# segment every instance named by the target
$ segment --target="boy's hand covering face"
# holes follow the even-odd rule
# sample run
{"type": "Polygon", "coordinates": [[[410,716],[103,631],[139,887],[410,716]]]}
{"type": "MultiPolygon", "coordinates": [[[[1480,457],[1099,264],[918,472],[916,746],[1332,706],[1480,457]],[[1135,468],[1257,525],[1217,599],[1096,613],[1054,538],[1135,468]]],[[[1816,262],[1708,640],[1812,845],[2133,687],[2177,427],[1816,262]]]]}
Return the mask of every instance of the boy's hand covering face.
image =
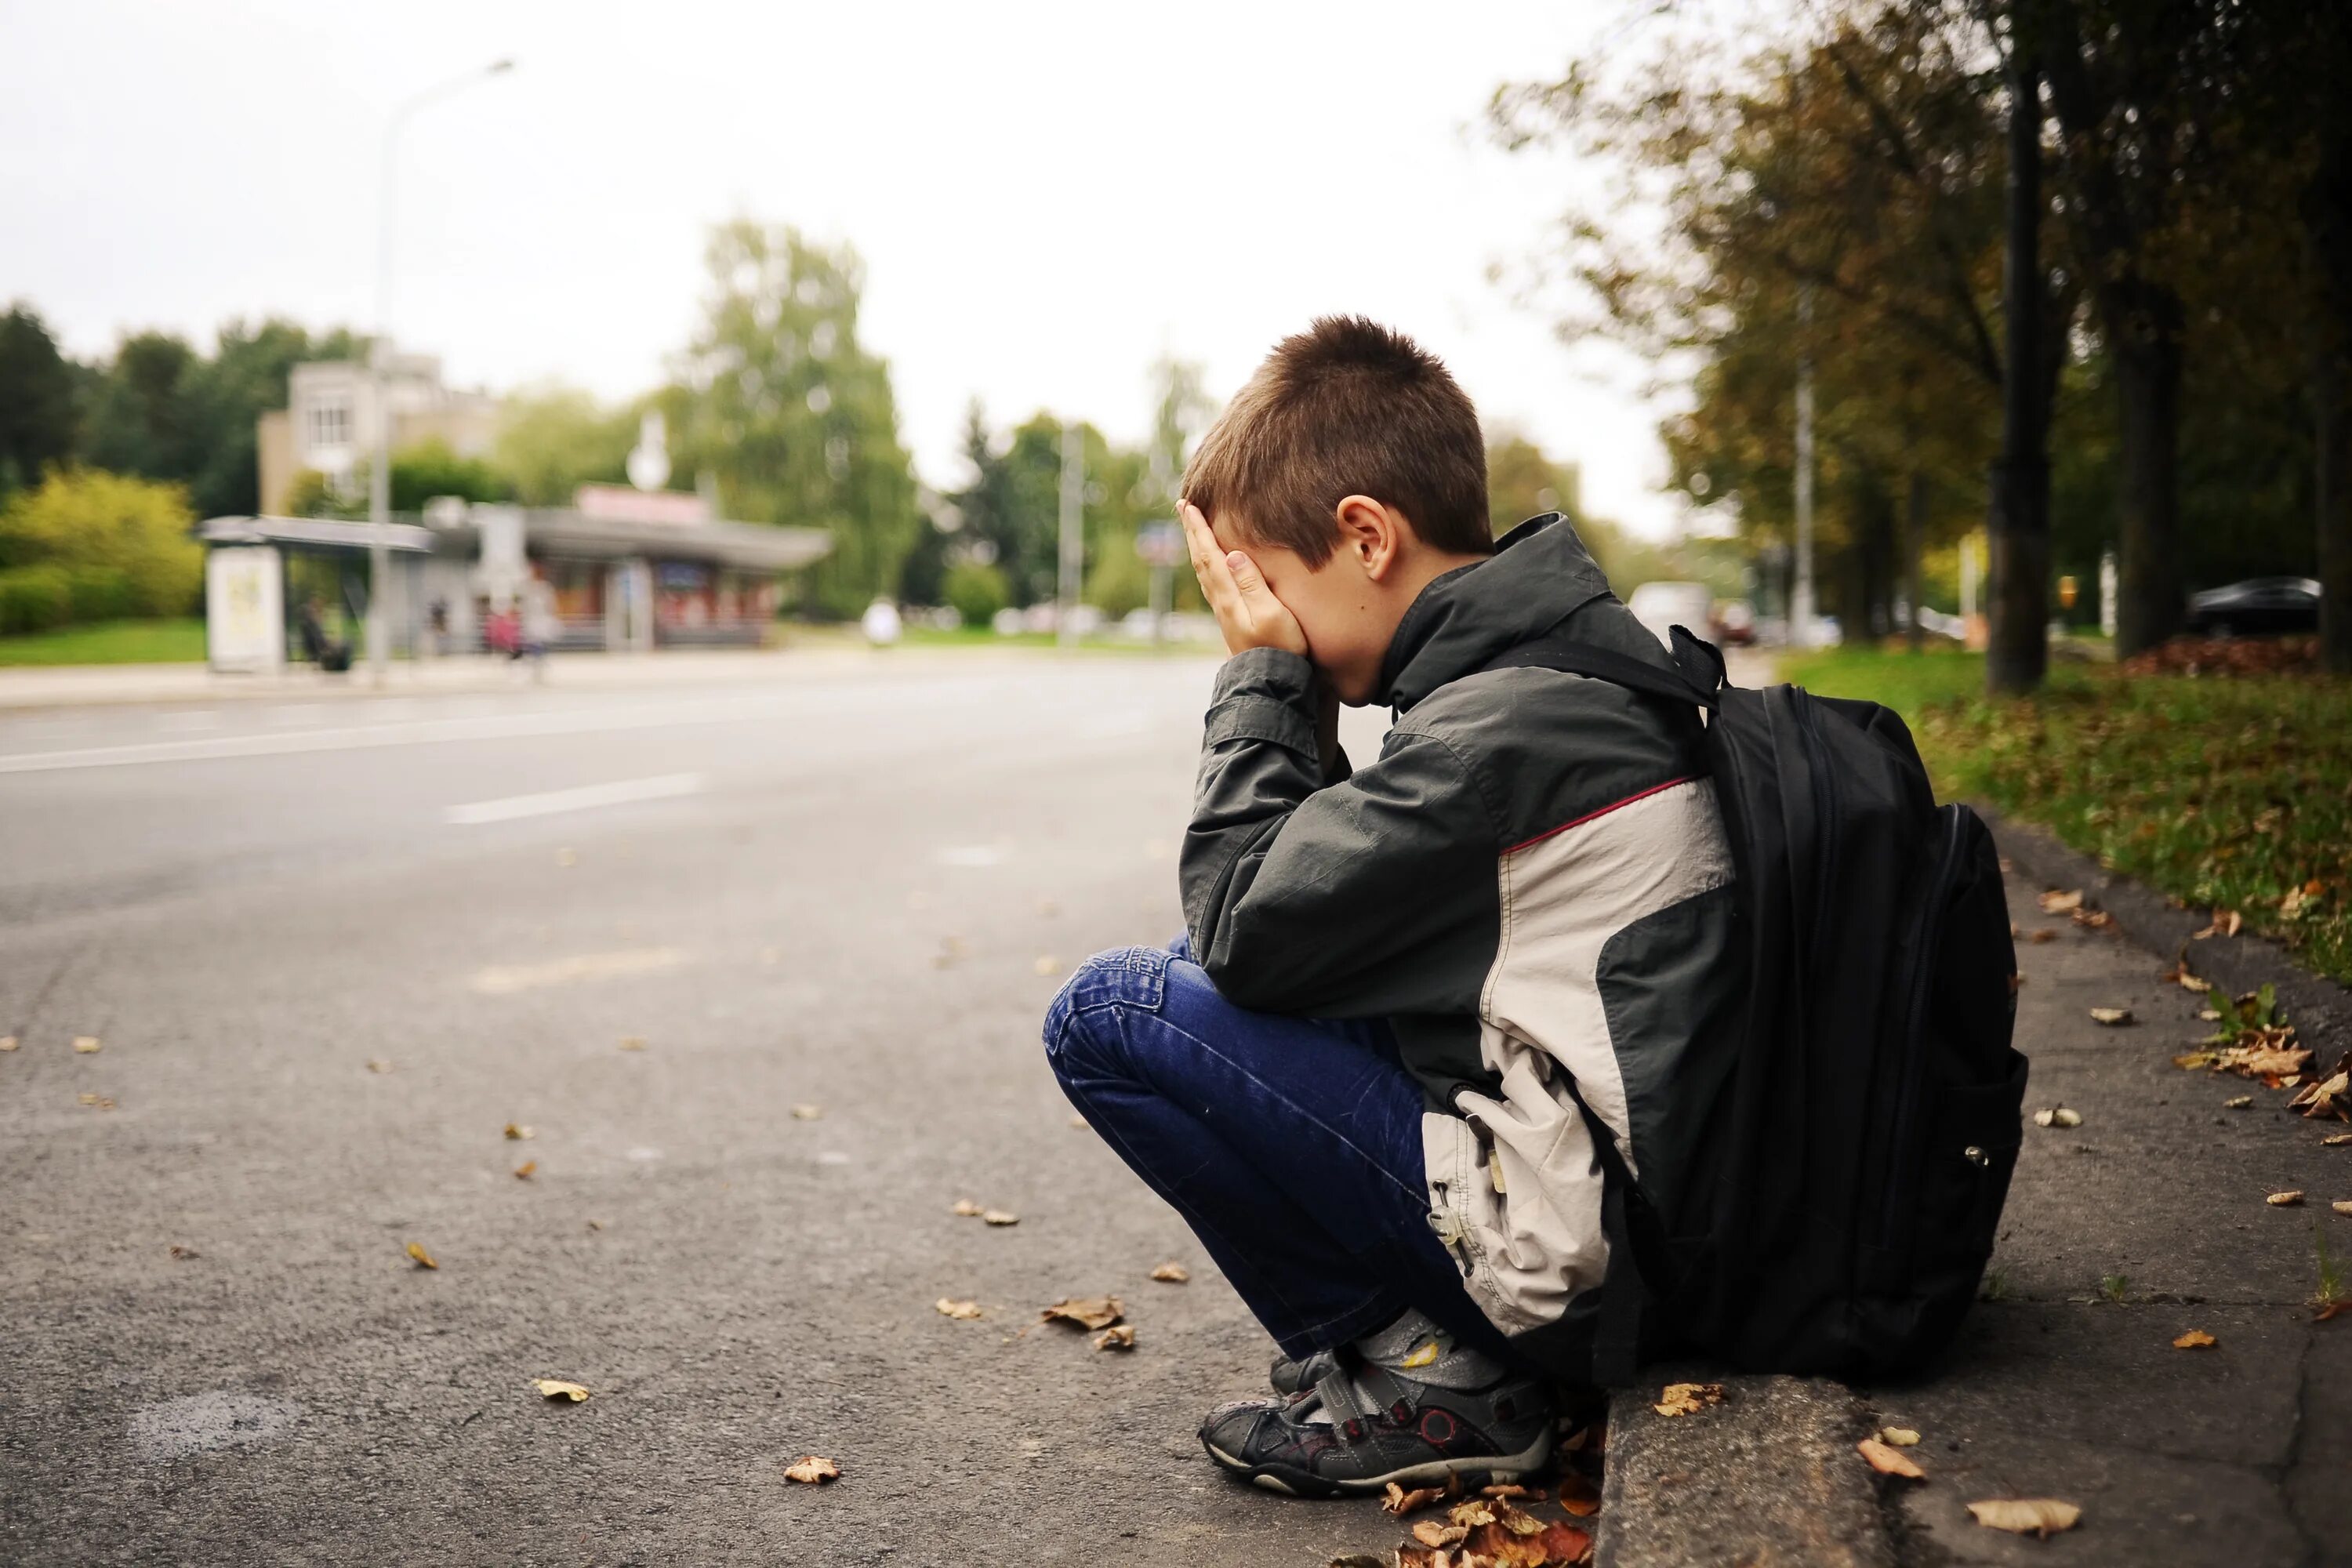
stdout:
{"type": "Polygon", "coordinates": [[[1255,563],[1243,551],[1225,551],[1217,542],[1203,513],[1187,501],[1178,507],[1194,571],[1231,655],[1261,646],[1280,648],[1307,657],[1307,642],[1297,618],[1273,594],[1255,563]]]}

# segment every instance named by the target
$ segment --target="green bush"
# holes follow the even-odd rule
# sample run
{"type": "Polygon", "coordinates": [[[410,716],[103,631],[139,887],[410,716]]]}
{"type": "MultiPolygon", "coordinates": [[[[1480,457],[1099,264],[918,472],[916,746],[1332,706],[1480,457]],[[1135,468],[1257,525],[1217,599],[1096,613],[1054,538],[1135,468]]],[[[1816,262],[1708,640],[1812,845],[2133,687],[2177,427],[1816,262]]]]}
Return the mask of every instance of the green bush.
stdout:
{"type": "Polygon", "coordinates": [[[945,601],[955,609],[965,626],[979,628],[988,627],[996,613],[1010,602],[1007,585],[1003,574],[992,565],[967,561],[951,567],[946,576],[943,587],[945,601]]]}
{"type": "Polygon", "coordinates": [[[48,631],[66,623],[71,609],[71,589],[68,572],[52,565],[31,565],[0,571],[0,635],[16,635],[48,631]]]}
{"type": "Polygon", "coordinates": [[[129,574],[111,566],[74,566],[67,569],[70,619],[79,625],[131,617],[139,612],[129,574]]]}
{"type": "Polygon", "coordinates": [[[193,518],[183,489],[92,469],[52,472],[39,488],[13,495],[0,517],[0,569],[55,568],[56,584],[29,590],[28,603],[63,594],[62,617],[85,619],[84,603],[100,616],[161,616],[189,614],[201,601],[205,549],[192,535],[193,518]]]}

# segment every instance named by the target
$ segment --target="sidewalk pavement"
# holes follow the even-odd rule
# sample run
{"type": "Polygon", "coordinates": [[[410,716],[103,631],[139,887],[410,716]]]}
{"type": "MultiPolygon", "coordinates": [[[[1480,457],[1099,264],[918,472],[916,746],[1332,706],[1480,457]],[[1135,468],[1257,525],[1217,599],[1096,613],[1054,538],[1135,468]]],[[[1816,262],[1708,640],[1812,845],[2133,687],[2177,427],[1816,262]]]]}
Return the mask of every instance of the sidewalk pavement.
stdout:
{"type": "Polygon", "coordinates": [[[2286,1016],[2323,1068],[2352,1042],[2352,994],[2292,968],[2272,945],[2250,938],[2190,940],[2206,920],[2101,869],[2033,828],[2000,824],[2022,976],[2016,1041],[2032,1060],[2024,1143],[1982,1300],[1949,1359],[1921,1382],[1850,1390],[1824,1380],[1724,1377],[1703,1367],[1656,1368],[1613,1402],[1598,1561],[1607,1568],[1701,1564],[2225,1564],[2242,1568],[2352,1563],[2352,1317],[2314,1321],[2323,1249],[2352,1276],[2352,1221],[2330,1206],[2352,1196],[2352,1146],[2323,1145],[2344,1123],[2304,1119],[2262,1082],[2182,1070],[2172,1058],[2214,1026],[2197,1018],[2205,999],[2159,976],[2179,952],[2220,993],[2276,983],[2286,1016]],[[2044,1541],[1978,1526],[1967,1502],[2039,1497],[2076,1504],[2080,1524],[2044,1541]],[[1878,1478],[1855,1453],[1855,1441],[1887,1425],[1917,1430],[1923,1481],[1878,1478]],[[1652,1409],[1664,1383],[1695,1379],[1725,1383],[1725,1404],[1696,1415],[1666,1419],[1652,1409]],[[2037,894],[2075,888],[2115,920],[2105,931],[2040,912],[2037,894]],[[2034,1126],[2032,1112],[2062,1105],[2080,1112],[2079,1127],[2034,1126]],[[2091,1007],[2130,1007],[2137,1023],[2112,1028],[2092,1021],[2091,1007]],[[2212,1335],[2210,1348],[2175,1349],[2189,1330],[2212,1335]],[[2305,1191],[2300,1206],[2272,1206],[2271,1193],[2305,1191]]]}

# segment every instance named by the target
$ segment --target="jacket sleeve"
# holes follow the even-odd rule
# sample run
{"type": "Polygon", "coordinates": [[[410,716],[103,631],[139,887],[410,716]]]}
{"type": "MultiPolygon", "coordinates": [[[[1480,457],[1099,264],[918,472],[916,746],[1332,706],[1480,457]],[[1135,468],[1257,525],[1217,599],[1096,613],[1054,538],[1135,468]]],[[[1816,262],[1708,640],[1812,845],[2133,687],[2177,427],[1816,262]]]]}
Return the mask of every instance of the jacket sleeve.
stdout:
{"type": "Polygon", "coordinates": [[[1392,730],[1377,761],[1326,781],[1317,759],[1312,667],[1298,655],[1262,647],[1235,656],[1222,668],[1207,719],[1192,815],[1179,870],[1192,952],[1226,998],[1252,1009],[1335,1017],[1411,1012],[1457,1003],[1439,977],[1459,978],[1465,953],[1479,972],[1494,943],[1497,904],[1493,817],[1452,747],[1429,734],[1392,730]]]}

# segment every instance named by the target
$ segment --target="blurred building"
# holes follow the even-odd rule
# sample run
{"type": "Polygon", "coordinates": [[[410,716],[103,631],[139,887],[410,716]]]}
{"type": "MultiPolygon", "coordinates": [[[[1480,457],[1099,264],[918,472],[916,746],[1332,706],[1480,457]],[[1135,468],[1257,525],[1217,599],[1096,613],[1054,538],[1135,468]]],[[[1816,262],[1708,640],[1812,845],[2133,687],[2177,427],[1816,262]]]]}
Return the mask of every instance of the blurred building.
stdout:
{"type": "Polygon", "coordinates": [[[373,375],[366,364],[357,361],[320,361],[295,365],[289,378],[287,408],[264,414],[257,424],[260,508],[265,514],[283,513],[297,474],[310,468],[323,474],[340,493],[352,494],[375,444],[379,419],[389,416],[392,450],[436,438],[461,458],[487,458],[495,440],[499,404],[488,393],[451,388],[444,384],[438,355],[403,353],[393,357],[381,408],[373,375]]]}
{"type": "MultiPolygon", "coordinates": [[[[764,639],[779,608],[778,573],[814,563],[830,552],[832,538],[824,529],[747,523],[715,518],[704,498],[689,493],[594,485],[583,487],[571,509],[468,504],[448,497],[386,526],[393,567],[386,593],[394,652],[433,656],[483,651],[490,616],[512,611],[533,578],[550,585],[558,625],[551,645],[559,648],[637,651],[676,646],[755,646],[764,639]]],[[[208,519],[200,531],[211,552],[207,611],[217,668],[273,668],[287,658],[286,621],[299,607],[286,583],[286,560],[295,555],[332,563],[341,605],[356,620],[364,611],[372,527],[367,522],[268,515],[208,519]]]]}

